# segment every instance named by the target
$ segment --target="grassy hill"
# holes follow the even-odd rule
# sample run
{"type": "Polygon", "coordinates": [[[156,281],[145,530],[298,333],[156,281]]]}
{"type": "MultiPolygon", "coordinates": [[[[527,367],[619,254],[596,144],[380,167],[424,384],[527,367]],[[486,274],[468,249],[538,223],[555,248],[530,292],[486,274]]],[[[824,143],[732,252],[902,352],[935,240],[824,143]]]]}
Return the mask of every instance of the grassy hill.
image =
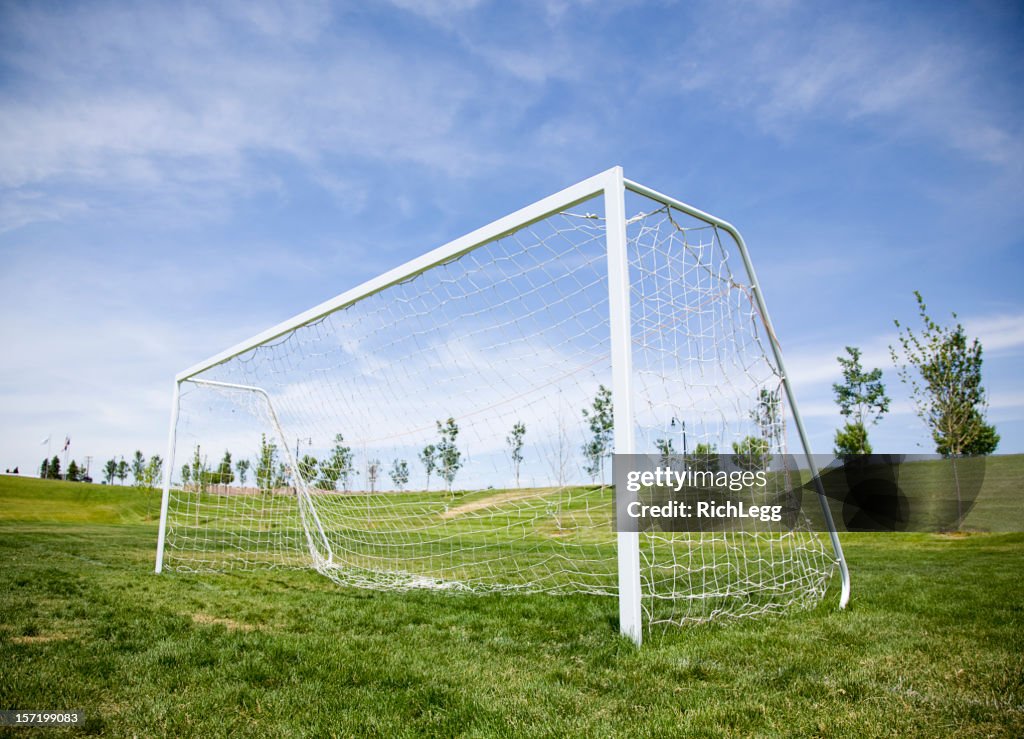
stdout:
{"type": "MultiPolygon", "coordinates": [[[[853,576],[853,602],[846,612],[837,611],[835,591],[819,607],[777,618],[655,631],[639,651],[616,635],[617,604],[610,598],[378,592],[339,587],[311,571],[247,571],[199,576],[152,573],[160,496],[125,488],[2,477],[0,481],[0,615],[0,702],[5,709],[85,709],[88,733],[117,736],[410,736],[418,735],[829,736],[1024,736],[1024,577],[1024,534],[864,534],[843,536],[853,576]]],[[[986,527],[1020,520],[1020,457],[995,459],[983,493],[991,500],[986,527]]]]}
{"type": "Polygon", "coordinates": [[[56,480],[44,480],[5,475],[0,478],[0,521],[94,524],[137,524],[156,521],[159,515],[160,495],[158,491],[142,491],[132,487],[67,482],[56,480]]]}

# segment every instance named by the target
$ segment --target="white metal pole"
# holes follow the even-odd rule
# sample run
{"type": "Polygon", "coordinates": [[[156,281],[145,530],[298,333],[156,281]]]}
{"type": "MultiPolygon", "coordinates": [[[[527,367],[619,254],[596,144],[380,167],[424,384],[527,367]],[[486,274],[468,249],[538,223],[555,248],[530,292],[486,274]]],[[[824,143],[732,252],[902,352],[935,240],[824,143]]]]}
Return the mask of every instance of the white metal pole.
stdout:
{"type": "Polygon", "coordinates": [[[180,397],[180,382],[175,381],[173,390],[171,416],[166,459],[164,468],[162,497],[155,569],[156,573],[161,573],[163,568],[164,549],[166,538],[167,517],[170,487],[174,461],[175,437],[180,397]]]}
{"type": "MultiPolygon", "coordinates": [[[[614,425],[614,454],[635,454],[635,438],[633,405],[630,318],[630,289],[625,217],[625,191],[622,167],[615,167],[607,172],[604,193],[608,266],[613,411],[614,425]]],[[[642,641],[642,622],[639,541],[639,533],[619,531],[617,537],[620,632],[639,646],[642,641]]],[[[627,492],[617,490],[616,496],[627,492]]]]}

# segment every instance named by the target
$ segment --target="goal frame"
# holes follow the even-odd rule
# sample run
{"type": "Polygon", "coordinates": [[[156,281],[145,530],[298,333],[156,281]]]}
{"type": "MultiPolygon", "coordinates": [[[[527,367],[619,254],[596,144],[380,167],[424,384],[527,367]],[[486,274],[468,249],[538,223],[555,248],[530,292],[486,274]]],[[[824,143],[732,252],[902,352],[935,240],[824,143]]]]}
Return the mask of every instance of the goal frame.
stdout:
{"type": "MultiPolygon", "coordinates": [[[[181,385],[207,370],[274,339],[423,272],[592,198],[603,197],[605,210],[614,431],[614,454],[636,453],[632,384],[629,283],[625,206],[626,192],[630,191],[680,211],[730,235],[740,253],[781,379],[795,426],[812,475],[841,579],[840,608],[845,608],[850,598],[850,574],[825,494],[779,345],[743,235],[731,223],[626,178],[618,165],[494,221],[303,312],[178,373],[174,380],[166,464],[164,468],[155,572],[162,573],[181,385]]],[[[642,642],[642,622],[639,538],[638,532],[617,532],[619,623],[621,633],[638,645],[642,642]]],[[[265,397],[274,418],[272,399],[262,387],[235,385],[233,389],[254,391],[265,397]]],[[[288,444],[282,446],[290,464],[295,468],[288,444]]],[[[206,380],[203,384],[222,384],[206,380]]]]}

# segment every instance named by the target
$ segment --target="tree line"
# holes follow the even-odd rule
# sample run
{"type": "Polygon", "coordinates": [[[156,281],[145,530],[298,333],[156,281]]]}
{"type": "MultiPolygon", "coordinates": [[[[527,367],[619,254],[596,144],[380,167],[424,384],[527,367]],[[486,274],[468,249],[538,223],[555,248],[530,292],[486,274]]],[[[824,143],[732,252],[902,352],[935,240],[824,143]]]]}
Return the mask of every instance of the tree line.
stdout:
{"type": "MultiPolygon", "coordinates": [[[[123,486],[130,474],[135,487],[153,489],[162,480],[163,461],[159,454],[148,458],[138,449],[130,462],[121,457],[120,459],[109,459],[102,468],[103,477],[102,482],[113,486],[115,479],[123,486]]],[[[93,482],[86,468],[73,459],[69,461],[67,468],[63,472],[59,456],[55,455],[50,459],[43,459],[40,468],[40,479],[62,479],[75,482],[93,482]]]]}
{"type": "MultiPolygon", "coordinates": [[[[254,484],[263,493],[286,487],[293,478],[277,444],[263,433],[254,463],[247,459],[233,461],[231,452],[226,449],[220,462],[214,466],[209,465],[199,446],[195,447],[190,461],[181,466],[180,475],[182,484],[203,490],[216,485],[229,485],[237,481],[240,486],[246,486],[251,471],[254,484]]],[[[297,473],[302,482],[322,490],[349,492],[361,472],[356,468],[354,450],[346,444],[343,434],[337,433],[330,451],[322,459],[307,453],[296,459],[297,473]]],[[[456,476],[463,465],[463,454],[456,444],[460,429],[453,417],[443,422],[436,421],[438,440],[425,446],[418,456],[426,473],[428,490],[431,477],[436,473],[446,484],[450,493],[456,476]]],[[[396,489],[403,490],[411,475],[408,459],[395,458],[386,472],[396,489]]],[[[384,473],[384,468],[379,458],[369,458],[365,466],[365,476],[370,491],[375,493],[384,473]]],[[[521,461],[522,439],[525,434],[525,426],[518,422],[509,437],[515,439],[516,475],[521,461]]]]}

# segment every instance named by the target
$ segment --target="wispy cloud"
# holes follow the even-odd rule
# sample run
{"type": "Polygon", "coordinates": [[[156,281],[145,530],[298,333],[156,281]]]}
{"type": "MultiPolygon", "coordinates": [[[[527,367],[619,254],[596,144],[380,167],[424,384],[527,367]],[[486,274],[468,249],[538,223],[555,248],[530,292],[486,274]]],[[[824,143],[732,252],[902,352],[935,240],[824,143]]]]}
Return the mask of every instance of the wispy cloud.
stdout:
{"type": "Polygon", "coordinates": [[[970,157],[1019,172],[1024,164],[1024,142],[1021,121],[991,96],[991,65],[1002,63],[987,56],[960,33],[936,23],[907,24],[906,19],[886,18],[886,13],[874,14],[821,12],[819,3],[769,4],[761,7],[730,3],[712,3],[698,17],[702,19],[679,58],[682,90],[706,90],[732,109],[752,112],[761,128],[787,140],[797,139],[803,129],[825,122],[868,123],[879,136],[912,142],[924,136],[970,157]]]}
{"type": "MultiPolygon", "coordinates": [[[[1024,313],[1013,315],[998,315],[964,318],[962,322],[969,338],[977,338],[982,345],[985,356],[1014,352],[1024,349],[1024,313]]],[[[836,357],[845,355],[845,343],[837,342],[830,346],[817,345],[812,351],[798,350],[786,353],[786,363],[792,382],[803,388],[824,383],[838,382],[842,377],[836,357]]],[[[852,342],[862,350],[861,365],[866,368],[880,367],[892,372],[892,363],[889,347],[896,346],[898,337],[894,328],[893,332],[865,338],[852,342]]]]}
{"type": "MultiPolygon", "coordinates": [[[[5,114],[0,120],[0,185],[17,190],[55,183],[96,183],[107,189],[224,190],[246,191],[274,186],[257,168],[260,156],[285,155],[347,195],[353,186],[327,159],[338,156],[354,162],[403,161],[460,176],[493,164],[498,148],[467,145],[465,108],[501,104],[487,96],[479,77],[432,49],[421,49],[418,58],[355,32],[324,40],[317,32],[331,17],[324,9],[302,12],[281,26],[300,30],[289,34],[275,32],[281,7],[258,5],[238,10],[244,21],[227,33],[237,13],[182,9],[183,18],[169,18],[170,10],[153,5],[149,11],[110,7],[89,15],[82,9],[62,14],[37,7],[9,13],[11,25],[21,31],[20,47],[5,54],[4,61],[23,78],[23,84],[46,93],[24,94],[22,86],[0,92],[5,114]],[[107,81],[107,66],[112,56],[130,73],[107,81]]],[[[33,210],[22,207],[7,224],[10,228],[31,218],[33,210]]]]}

